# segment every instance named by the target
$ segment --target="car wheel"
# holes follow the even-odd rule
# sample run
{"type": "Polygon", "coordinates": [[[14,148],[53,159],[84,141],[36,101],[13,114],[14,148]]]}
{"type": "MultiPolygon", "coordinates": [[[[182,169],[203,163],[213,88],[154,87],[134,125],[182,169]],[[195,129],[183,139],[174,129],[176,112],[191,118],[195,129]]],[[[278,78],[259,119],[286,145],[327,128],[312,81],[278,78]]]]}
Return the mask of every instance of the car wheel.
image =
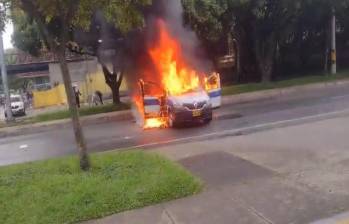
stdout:
{"type": "Polygon", "coordinates": [[[169,113],[168,124],[168,125],[171,129],[174,125],[174,121],[172,113],[169,113]]]}
{"type": "Polygon", "coordinates": [[[26,110],[24,108],[22,115],[25,116],[26,116],[26,110]]]}
{"type": "Polygon", "coordinates": [[[207,124],[211,122],[212,121],[212,117],[208,118],[207,117],[204,121],[204,124],[207,124]]]}
{"type": "Polygon", "coordinates": [[[174,116],[170,111],[169,113],[168,126],[171,128],[177,127],[178,125],[176,121],[175,120],[174,116]]]}

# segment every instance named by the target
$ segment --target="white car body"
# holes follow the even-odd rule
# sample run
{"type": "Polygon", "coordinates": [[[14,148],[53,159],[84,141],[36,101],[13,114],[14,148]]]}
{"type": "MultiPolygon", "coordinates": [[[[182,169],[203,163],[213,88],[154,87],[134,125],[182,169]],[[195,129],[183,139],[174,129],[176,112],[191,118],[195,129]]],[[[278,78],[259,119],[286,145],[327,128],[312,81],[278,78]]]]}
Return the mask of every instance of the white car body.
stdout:
{"type": "Polygon", "coordinates": [[[21,96],[19,95],[11,95],[11,110],[13,115],[26,115],[25,104],[21,96]]]}
{"type": "Polygon", "coordinates": [[[195,91],[180,95],[176,96],[172,96],[170,95],[168,96],[168,100],[172,101],[173,104],[181,105],[188,104],[194,104],[198,102],[205,102],[208,104],[210,104],[210,99],[206,91],[202,90],[198,90],[200,91],[195,91]]]}

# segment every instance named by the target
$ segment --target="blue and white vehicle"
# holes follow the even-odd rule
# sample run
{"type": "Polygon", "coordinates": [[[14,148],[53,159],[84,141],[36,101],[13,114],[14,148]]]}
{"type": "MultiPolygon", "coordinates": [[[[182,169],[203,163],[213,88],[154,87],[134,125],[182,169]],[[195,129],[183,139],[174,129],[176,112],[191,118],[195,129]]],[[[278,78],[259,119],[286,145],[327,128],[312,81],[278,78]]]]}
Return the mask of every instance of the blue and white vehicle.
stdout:
{"type": "Polygon", "coordinates": [[[205,83],[205,88],[210,98],[211,103],[213,108],[215,109],[221,107],[222,101],[222,96],[221,98],[222,93],[221,88],[220,75],[217,73],[213,73],[208,77],[206,78],[205,83]]]}
{"type": "Polygon", "coordinates": [[[179,125],[198,122],[203,123],[209,123],[212,119],[213,115],[212,114],[213,108],[217,108],[221,106],[221,93],[220,84],[215,83],[219,80],[219,76],[216,72],[212,77],[208,77],[207,81],[210,82],[203,88],[200,87],[196,89],[191,90],[180,95],[172,95],[164,90],[159,91],[159,87],[155,83],[149,82],[144,82],[142,79],[139,83],[143,100],[144,116],[145,119],[152,118],[157,118],[161,117],[167,120],[169,127],[179,126],[179,125]],[[158,90],[154,91],[154,88],[158,90]],[[158,94],[154,94],[155,91],[158,94]]]}

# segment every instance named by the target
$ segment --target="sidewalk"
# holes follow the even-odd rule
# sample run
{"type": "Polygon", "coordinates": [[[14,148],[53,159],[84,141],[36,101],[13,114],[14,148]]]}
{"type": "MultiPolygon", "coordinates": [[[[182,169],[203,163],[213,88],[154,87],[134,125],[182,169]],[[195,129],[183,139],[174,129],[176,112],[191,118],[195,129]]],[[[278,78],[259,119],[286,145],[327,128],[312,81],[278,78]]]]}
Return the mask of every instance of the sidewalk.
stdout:
{"type": "Polygon", "coordinates": [[[349,127],[349,117],[342,117],[304,124],[234,137],[219,138],[213,140],[166,146],[152,151],[164,155],[171,159],[179,162],[205,182],[206,186],[203,192],[194,196],[154,206],[113,215],[103,219],[88,221],[87,224],[109,224],[113,223],[124,224],[214,224],[225,224],[294,223],[349,223],[349,214],[335,215],[349,210],[349,143],[348,139],[349,127]],[[333,219],[321,220],[333,216],[333,219]]]}

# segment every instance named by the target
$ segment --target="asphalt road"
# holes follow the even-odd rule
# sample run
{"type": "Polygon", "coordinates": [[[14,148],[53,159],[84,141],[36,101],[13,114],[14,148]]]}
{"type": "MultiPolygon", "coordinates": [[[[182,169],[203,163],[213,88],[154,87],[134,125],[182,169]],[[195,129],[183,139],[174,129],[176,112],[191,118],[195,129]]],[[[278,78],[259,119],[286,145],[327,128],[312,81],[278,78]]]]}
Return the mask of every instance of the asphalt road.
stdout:
{"type": "MultiPolygon", "coordinates": [[[[349,90],[348,86],[333,86],[325,91],[321,90],[306,92],[296,92],[290,96],[284,97],[281,99],[270,99],[251,103],[232,105],[226,105],[216,111],[215,114],[220,116],[208,125],[198,125],[194,127],[186,127],[178,129],[147,130],[145,131],[140,128],[132,121],[123,121],[99,124],[89,125],[84,126],[84,131],[88,146],[90,152],[96,152],[133,147],[151,146],[155,148],[158,143],[166,144],[175,140],[191,141],[192,137],[224,132],[224,131],[281,121],[295,119],[349,109],[349,90]]],[[[68,127],[64,128],[14,137],[0,138],[0,165],[5,165],[68,155],[76,153],[76,149],[72,129],[68,127]]]]}

